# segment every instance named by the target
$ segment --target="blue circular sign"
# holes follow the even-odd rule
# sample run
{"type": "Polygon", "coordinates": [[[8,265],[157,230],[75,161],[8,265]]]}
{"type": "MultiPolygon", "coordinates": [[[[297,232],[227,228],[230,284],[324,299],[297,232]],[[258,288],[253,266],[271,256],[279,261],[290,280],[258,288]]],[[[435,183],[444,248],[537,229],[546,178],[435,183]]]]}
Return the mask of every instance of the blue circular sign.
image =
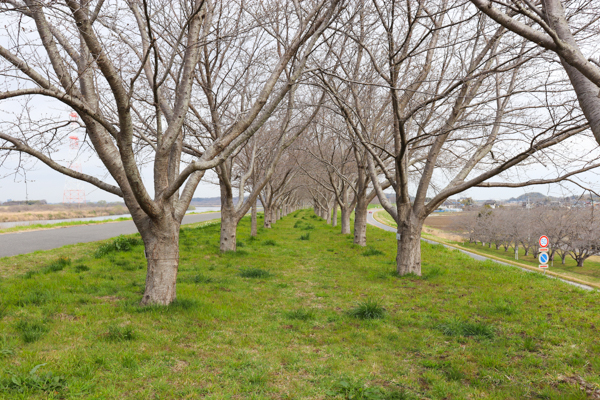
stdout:
{"type": "Polygon", "coordinates": [[[544,253],[540,253],[539,258],[539,260],[541,264],[545,264],[549,261],[549,257],[547,253],[543,252],[544,253]]]}

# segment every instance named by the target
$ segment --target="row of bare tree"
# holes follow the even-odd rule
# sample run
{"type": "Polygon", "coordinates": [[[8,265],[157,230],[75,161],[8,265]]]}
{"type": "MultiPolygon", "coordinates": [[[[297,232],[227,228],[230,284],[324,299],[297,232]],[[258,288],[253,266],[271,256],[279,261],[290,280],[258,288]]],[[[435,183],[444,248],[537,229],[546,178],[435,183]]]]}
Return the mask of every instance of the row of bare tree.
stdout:
{"type": "Polygon", "coordinates": [[[540,2],[473,0],[269,0],[260,2],[203,0],[176,2],[164,0],[66,0],[43,2],[36,0],[0,0],[0,17],[6,29],[0,40],[0,97],[6,110],[0,120],[0,163],[20,170],[29,156],[59,172],[88,183],[124,199],[145,244],[148,268],[143,304],[168,304],[175,299],[180,223],[206,170],[215,170],[220,188],[222,216],[220,250],[236,251],[236,228],[242,217],[251,211],[255,235],[258,199],[265,210],[265,228],[290,211],[311,204],[326,219],[341,209],[341,232],[351,233],[350,214],[355,213],[354,242],[365,246],[367,205],[376,197],[398,223],[397,272],[421,274],[420,232],[425,219],[449,197],[473,187],[514,187],[561,181],[599,166],[597,146],[589,146],[595,136],[600,143],[600,102],[598,98],[600,69],[581,53],[597,51],[600,21],[594,16],[599,7],[590,0],[571,0],[564,9],[559,0],[544,0],[540,2]],[[70,121],[53,114],[51,110],[76,110],[87,154],[99,158],[107,173],[103,178],[72,169],[58,150],[69,134],[70,121]],[[546,179],[521,179],[533,165],[546,167],[546,179]],[[396,201],[389,201],[384,190],[392,190],[396,201]]]}
{"type": "Polygon", "coordinates": [[[553,262],[557,254],[561,259],[561,263],[565,264],[566,257],[570,256],[577,262],[577,266],[583,267],[584,261],[591,256],[600,254],[600,225],[597,220],[599,218],[598,211],[590,207],[566,209],[562,208],[539,207],[531,209],[519,209],[509,208],[490,210],[483,210],[467,223],[469,242],[478,242],[489,247],[495,246],[497,250],[503,248],[505,252],[512,248],[517,259],[519,248],[523,249],[526,255],[532,253],[535,258],[539,253],[539,239],[543,234],[549,238],[550,258],[553,262]]]}

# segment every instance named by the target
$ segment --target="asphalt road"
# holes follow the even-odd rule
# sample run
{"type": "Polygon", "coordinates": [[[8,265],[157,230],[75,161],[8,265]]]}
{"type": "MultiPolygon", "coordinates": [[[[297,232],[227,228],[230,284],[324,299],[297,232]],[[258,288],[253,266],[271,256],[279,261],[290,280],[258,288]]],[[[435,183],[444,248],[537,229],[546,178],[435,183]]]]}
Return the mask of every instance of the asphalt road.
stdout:
{"type": "MultiPolygon", "coordinates": [[[[484,261],[489,260],[500,264],[509,266],[519,268],[524,271],[534,273],[533,271],[510,264],[499,261],[492,259],[473,253],[442,244],[446,247],[453,250],[458,250],[463,253],[475,259],[480,261],[484,261]]],[[[373,216],[373,213],[380,210],[373,210],[368,213],[367,221],[369,224],[390,232],[397,232],[396,228],[394,228],[376,221],[373,216]]],[[[589,290],[595,290],[592,287],[585,285],[550,276],[547,277],[554,279],[558,279],[562,281],[571,285],[576,286],[582,289],[589,290]]],[[[422,238],[420,239],[431,244],[440,244],[442,243],[422,238]]]]}
{"type": "MultiPolygon", "coordinates": [[[[137,233],[137,229],[132,221],[121,221],[75,226],[71,226],[33,231],[27,231],[3,234],[0,234],[0,258],[10,256],[28,253],[39,250],[47,250],[71,244],[104,240],[124,234],[130,234],[137,233]]],[[[220,212],[194,215],[186,215],[183,220],[183,224],[188,224],[206,221],[220,218],[220,212]]]]}

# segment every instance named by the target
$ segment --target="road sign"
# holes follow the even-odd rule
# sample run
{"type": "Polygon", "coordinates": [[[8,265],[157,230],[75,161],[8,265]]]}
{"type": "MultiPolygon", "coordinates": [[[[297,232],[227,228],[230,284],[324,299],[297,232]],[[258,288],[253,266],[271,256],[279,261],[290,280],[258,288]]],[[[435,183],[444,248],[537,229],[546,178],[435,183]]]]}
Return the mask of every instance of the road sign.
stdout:
{"type": "Polygon", "coordinates": [[[539,268],[545,269],[549,267],[548,266],[547,264],[543,265],[539,265],[539,268]]]}
{"type": "Polygon", "coordinates": [[[548,247],[549,243],[549,238],[546,236],[544,235],[539,238],[539,243],[540,247],[548,247]]]}
{"type": "Polygon", "coordinates": [[[547,264],[549,260],[549,255],[546,253],[548,252],[541,252],[538,257],[540,263],[543,264],[547,264]]]}
{"type": "Polygon", "coordinates": [[[541,252],[547,252],[550,250],[547,248],[539,248],[538,251],[541,252]]]}

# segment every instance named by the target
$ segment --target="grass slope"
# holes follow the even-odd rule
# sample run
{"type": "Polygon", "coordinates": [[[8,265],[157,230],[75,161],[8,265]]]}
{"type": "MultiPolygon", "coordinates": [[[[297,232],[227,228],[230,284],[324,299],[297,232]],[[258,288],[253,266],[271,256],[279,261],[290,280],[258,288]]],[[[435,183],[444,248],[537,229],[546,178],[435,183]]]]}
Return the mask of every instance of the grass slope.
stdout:
{"type": "Polygon", "coordinates": [[[257,241],[249,239],[249,219],[243,219],[238,231],[238,253],[219,254],[219,224],[184,227],[181,232],[181,259],[177,302],[166,308],[137,306],[144,286],[144,250],[134,237],[85,246],[79,245],[29,256],[0,259],[6,277],[0,282],[0,399],[149,399],[245,398],[260,399],[421,399],[508,398],[590,399],[600,382],[599,293],[582,291],[556,280],[490,262],[480,263],[456,251],[423,243],[423,277],[394,277],[395,234],[368,227],[369,250],[355,246],[350,235],[341,235],[305,210],[277,222],[271,230],[260,229],[257,241]]]}

